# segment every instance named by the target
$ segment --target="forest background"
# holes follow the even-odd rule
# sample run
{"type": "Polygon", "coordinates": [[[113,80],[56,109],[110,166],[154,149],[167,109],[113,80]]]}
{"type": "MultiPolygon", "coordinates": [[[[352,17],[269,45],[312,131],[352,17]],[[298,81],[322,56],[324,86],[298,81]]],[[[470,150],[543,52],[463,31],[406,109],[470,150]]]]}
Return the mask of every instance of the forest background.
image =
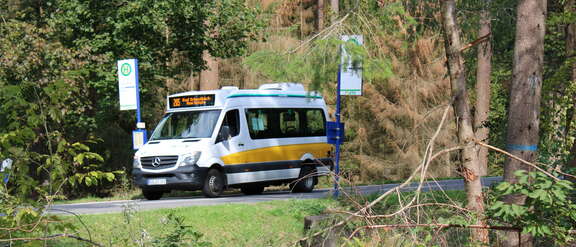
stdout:
{"type": "MultiPolygon", "coordinates": [[[[0,0],[0,91],[0,159],[14,159],[12,186],[2,188],[2,197],[16,208],[24,202],[43,203],[36,199],[49,200],[80,197],[90,194],[106,196],[120,190],[131,188],[130,173],[132,163],[131,132],[135,127],[134,112],[119,111],[116,66],[117,59],[139,58],[143,119],[149,127],[154,126],[164,113],[166,95],[189,90],[215,89],[224,86],[254,88],[263,83],[282,81],[303,82],[309,89],[321,91],[333,109],[340,48],[340,34],[362,34],[366,45],[348,47],[355,59],[363,61],[364,91],[361,97],[346,97],[343,106],[343,119],[347,126],[342,165],[344,179],[358,183],[374,183],[386,180],[399,180],[409,177],[427,155],[427,145],[443,118],[443,109],[454,101],[447,62],[443,8],[445,1],[345,0],[255,1],[226,0],[218,1],[95,1],[61,0],[48,1],[0,0]]],[[[456,21],[460,29],[466,81],[478,140],[505,149],[510,94],[512,90],[517,6],[521,1],[462,0],[457,2],[456,21]],[[476,73],[481,53],[491,51],[488,72],[476,73]],[[475,89],[487,74],[489,85],[483,93],[475,89]],[[478,103],[484,101],[489,108],[482,110],[478,103]]],[[[539,131],[537,163],[545,169],[571,173],[575,163],[574,113],[576,94],[575,77],[576,17],[574,0],[549,1],[546,6],[541,95],[539,131]]],[[[431,162],[428,177],[462,177],[459,152],[450,152],[431,162]]],[[[458,122],[456,111],[448,116],[444,128],[434,140],[437,150],[458,147],[458,122]]],[[[506,158],[500,153],[483,151],[486,155],[480,175],[502,175],[506,158]]],[[[3,205],[3,212],[11,206],[3,205]]]]}
{"type": "MultiPolygon", "coordinates": [[[[150,129],[160,119],[165,108],[165,96],[175,92],[231,86],[250,88],[272,81],[299,81],[314,89],[321,89],[333,109],[338,50],[337,39],[340,34],[364,34],[366,41],[365,84],[363,97],[345,97],[343,118],[347,125],[347,142],[344,147],[343,168],[349,179],[359,182],[401,179],[407,177],[422,158],[424,143],[431,135],[441,116],[438,106],[447,103],[450,98],[441,25],[440,2],[433,1],[340,1],[338,14],[327,4],[319,12],[318,1],[252,1],[243,6],[242,1],[224,1],[216,6],[200,1],[173,3],[137,1],[128,5],[121,2],[51,1],[3,1],[1,36],[2,66],[0,70],[1,96],[1,158],[13,157],[16,168],[34,170],[65,144],[84,143],[101,159],[93,168],[77,167],[81,170],[122,171],[128,177],[131,166],[131,131],[134,127],[133,112],[119,112],[115,60],[134,56],[140,60],[143,118],[150,129]],[[331,32],[322,32],[327,26],[331,32]]],[[[570,82],[573,59],[566,50],[566,26],[573,21],[573,13],[565,13],[565,4],[559,1],[549,4],[542,112],[542,136],[539,147],[541,163],[564,165],[570,158],[573,139],[574,85],[570,82]]],[[[481,11],[489,8],[492,14],[492,32],[490,38],[494,51],[489,118],[482,125],[491,129],[487,142],[504,148],[508,93],[510,85],[515,24],[515,1],[459,1],[459,19],[464,39],[470,41],[477,39],[481,11]]],[[[456,153],[434,162],[433,177],[458,177],[456,153]]],[[[441,148],[456,145],[455,120],[436,141],[441,148]]],[[[469,70],[468,83],[471,89],[475,84],[476,48],[464,53],[469,70]]],[[[502,175],[503,156],[490,153],[488,175],[502,175]]],[[[98,195],[109,194],[115,182],[102,182],[96,189],[98,195]]],[[[69,196],[82,196],[86,190],[66,190],[69,196]]]]}
{"type": "MultiPolygon", "coordinates": [[[[430,138],[442,115],[439,106],[448,103],[451,97],[443,41],[440,1],[340,1],[336,10],[321,1],[222,1],[215,5],[205,1],[180,1],[176,3],[157,1],[114,2],[66,1],[30,1],[4,0],[1,21],[0,116],[0,158],[14,158],[16,169],[28,173],[34,170],[60,169],[50,162],[70,163],[72,168],[62,171],[62,177],[81,172],[79,187],[64,186],[63,192],[71,198],[87,194],[86,185],[103,177],[129,177],[132,157],[131,132],[134,128],[134,112],[119,111],[115,60],[136,56],[140,62],[143,118],[150,130],[163,115],[166,95],[183,91],[235,86],[252,89],[263,83],[279,81],[296,81],[322,91],[333,110],[340,34],[362,34],[368,42],[357,53],[364,56],[364,91],[362,97],[344,97],[343,118],[347,126],[347,142],[343,149],[343,171],[350,180],[365,183],[406,178],[421,160],[426,141],[430,138]],[[87,160],[75,158],[78,154],[66,154],[76,142],[78,153],[90,150],[87,160]]],[[[571,81],[574,58],[568,50],[568,24],[574,23],[574,13],[566,10],[571,1],[551,1],[548,6],[540,143],[539,148],[540,162],[563,167],[571,158],[574,139],[574,85],[571,81]]],[[[458,20],[461,26],[464,43],[477,40],[482,10],[491,12],[491,34],[489,38],[493,51],[488,118],[479,125],[491,130],[486,142],[505,148],[507,110],[512,68],[515,26],[515,1],[470,1],[458,1],[458,20]]],[[[433,162],[432,177],[459,177],[456,152],[433,162]]],[[[456,122],[450,118],[449,125],[436,140],[439,149],[456,146],[456,122]]],[[[467,85],[472,89],[476,82],[477,49],[467,49],[464,54],[468,68],[467,85]]],[[[487,175],[502,175],[504,156],[490,152],[487,175]]],[[[110,194],[121,180],[103,181],[89,190],[99,195],[110,194]]],[[[39,172],[26,183],[45,182],[48,174],[39,172]]],[[[470,89],[472,103],[477,100],[475,91],[470,89]]]]}

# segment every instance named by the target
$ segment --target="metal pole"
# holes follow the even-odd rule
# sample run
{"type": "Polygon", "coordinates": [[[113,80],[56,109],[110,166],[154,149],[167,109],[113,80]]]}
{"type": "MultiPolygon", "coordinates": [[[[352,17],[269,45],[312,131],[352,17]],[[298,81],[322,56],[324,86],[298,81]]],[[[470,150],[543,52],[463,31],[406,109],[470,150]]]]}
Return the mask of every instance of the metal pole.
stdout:
{"type": "Polygon", "coordinates": [[[339,175],[340,171],[339,167],[340,153],[340,144],[341,140],[339,140],[341,134],[339,133],[343,130],[340,127],[340,110],[341,98],[340,94],[341,78],[341,64],[339,64],[338,69],[337,84],[337,88],[336,111],[337,134],[337,141],[338,139],[335,149],[335,175],[334,192],[333,196],[334,198],[338,198],[339,194],[339,175]]]}
{"type": "Polygon", "coordinates": [[[141,118],[140,101],[139,79],[138,63],[138,59],[134,59],[135,61],[134,60],[135,69],[134,67],[135,72],[136,82],[136,98],[137,108],[136,110],[137,124],[141,122],[141,118]]]}

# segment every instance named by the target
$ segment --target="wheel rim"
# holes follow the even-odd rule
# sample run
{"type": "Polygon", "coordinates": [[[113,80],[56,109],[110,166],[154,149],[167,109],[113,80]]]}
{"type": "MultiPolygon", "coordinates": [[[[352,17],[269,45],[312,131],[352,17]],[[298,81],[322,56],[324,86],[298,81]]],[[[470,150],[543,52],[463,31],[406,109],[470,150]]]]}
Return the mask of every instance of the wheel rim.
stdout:
{"type": "Polygon", "coordinates": [[[211,176],[209,180],[209,185],[210,191],[214,193],[218,193],[220,190],[220,184],[219,180],[217,176],[211,176]]]}
{"type": "Polygon", "coordinates": [[[314,181],[312,176],[309,176],[305,179],[304,184],[306,188],[311,188],[313,185],[313,181],[314,181]]]}

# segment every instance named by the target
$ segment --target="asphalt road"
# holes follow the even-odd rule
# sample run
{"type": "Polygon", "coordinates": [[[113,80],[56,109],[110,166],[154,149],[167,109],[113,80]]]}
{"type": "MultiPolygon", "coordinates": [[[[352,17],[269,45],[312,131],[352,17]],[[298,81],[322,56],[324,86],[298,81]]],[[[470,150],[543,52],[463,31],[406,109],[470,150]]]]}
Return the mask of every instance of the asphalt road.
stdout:
{"type": "MultiPolygon", "coordinates": [[[[310,193],[291,193],[288,191],[277,191],[265,192],[260,195],[254,195],[248,196],[240,194],[226,195],[219,198],[189,197],[175,198],[164,198],[156,201],[140,200],[126,200],[82,203],[54,205],[48,209],[48,213],[55,214],[90,214],[117,213],[121,212],[125,207],[129,206],[138,210],[148,210],[166,208],[213,205],[232,203],[253,203],[276,200],[303,199],[322,198],[333,195],[331,189],[317,189],[310,193]]],[[[424,191],[437,190],[463,190],[463,180],[459,179],[457,180],[445,180],[434,182],[426,182],[421,189],[424,191]]],[[[347,188],[346,190],[362,194],[384,193],[400,184],[386,184],[380,185],[359,186],[354,188],[347,188]]],[[[484,177],[482,181],[483,186],[487,187],[502,180],[502,177],[484,177]]],[[[418,187],[418,183],[411,183],[400,191],[413,191],[418,187]]]]}

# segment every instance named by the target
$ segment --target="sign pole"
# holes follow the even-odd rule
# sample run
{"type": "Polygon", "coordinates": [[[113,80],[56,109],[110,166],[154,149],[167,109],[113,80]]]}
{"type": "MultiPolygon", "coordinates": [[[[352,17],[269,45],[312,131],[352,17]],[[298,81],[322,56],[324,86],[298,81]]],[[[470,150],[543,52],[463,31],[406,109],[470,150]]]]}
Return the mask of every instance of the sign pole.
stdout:
{"type": "MultiPolygon", "coordinates": [[[[336,111],[336,134],[337,132],[336,138],[338,139],[342,136],[340,132],[344,130],[340,126],[341,121],[340,117],[341,97],[340,93],[341,81],[341,64],[339,64],[338,74],[337,79],[337,88],[336,111]]],[[[334,192],[333,197],[336,199],[339,195],[339,175],[340,171],[339,167],[340,153],[340,144],[342,140],[337,140],[335,147],[335,173],[334,192]]]]}
{"type": "Polygon", "coordinates": [[[137,123],[137,128],[138,130],[142,129],[138,125],[141,121],[141,116],[140,99],[139,80],[139,74],[138,63],[138,59],[134,59],[134,62],[135,66],[134,71],[136,79],[135,81],[136,89],[136,116],[137,120],[136,125],[137,123]]]}
{"type": "Polygon", "coordinates": [[[147,139],[145,125],[141,119],[140,97],[139,80],[138,59],[126,59],[117,61],[119,84],[118,83],[119,90],[120,110],[136,110],[136,130],[132,130],[133,149],[136,150],[146,143],[147,139]]]}

